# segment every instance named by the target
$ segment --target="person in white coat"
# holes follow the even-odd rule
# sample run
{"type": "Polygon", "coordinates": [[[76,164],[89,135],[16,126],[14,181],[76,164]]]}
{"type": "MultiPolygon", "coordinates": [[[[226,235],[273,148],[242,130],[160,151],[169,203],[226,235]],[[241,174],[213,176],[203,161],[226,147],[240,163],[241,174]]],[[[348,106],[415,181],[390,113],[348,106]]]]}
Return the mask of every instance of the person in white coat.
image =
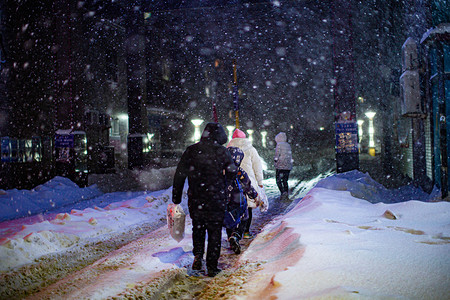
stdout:
{"type": "Polygon", "coordinates": [[[279,189],[281,193],[281,200],[287,200],[289,195],[289,190],[288,181],[290,172],[292,168],[292,152],[290,144],[287,141],[287,135],[283,132],[279,132],[275,137],[276,144],[274,160],[274,164],[276,171],[276,182],[279,189]]]}
{"type": "MultiPolygon", "coordinates": [[[[233,134],[232,139],[228,144],[227,147],[237,147],[241,149],[244,153],[244,157],[242,161],[240,166],[248,175],[251,181],[251,185],[259,194],[264,192],[263,187],[263,171],[262,162],[260,157],[257,151],[253,146],[250,140],[247,138],[245,133],[239,129],[236,129],[233,134]]],[[[259,203],[257,199],[252,199],[247,197],[249,217],[245,228],[243,237],[247,239],[251,237],[250,231],[250,227],[252,219],[252,209],[257,207],[263,203],[259,203]]]]}

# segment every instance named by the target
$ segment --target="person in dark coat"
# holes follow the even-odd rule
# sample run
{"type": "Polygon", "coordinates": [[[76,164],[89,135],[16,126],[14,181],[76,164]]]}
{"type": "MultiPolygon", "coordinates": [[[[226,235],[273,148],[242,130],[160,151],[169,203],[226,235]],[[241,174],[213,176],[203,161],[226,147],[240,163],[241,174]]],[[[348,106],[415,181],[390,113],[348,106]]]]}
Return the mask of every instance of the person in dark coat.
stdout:
{"type": "Polygon", "coordinates": [[[229,182],[227,190],[228,194],[228,213],[238,210],[239,212],[239,216],[233,216],[232,219],[236,219],[240,216],[240,221],[236,226],[229,228],[227,226],[226,230],[230,247],[236,254],[241,254],[241,248],[239,242],[243,236],[249,215],[247,205],[246,196],[257,201],[258,194],[251,184],[251,180],[248,175],[240,166],[245,154],[239,147],[228,147],[227,149],[230,153],[238,169],[235,180],[229,182]],[[242,201],[244,205],[240,202],[242,201]]]}
{"type": "Polygon", "coordinates": [[[172,200],[175,205],[181,203],[183,189],[186,177],[188,181],[188,206],[193,228],[192,235],[194,260],[192,270],[201,270],[203,266],[203,257],[205,249],[205,241],[206,231],[208,234],[208,242],[206,260],[206,265],[209,276],[213,277],[221,271],[218,267],[218,261],[220,254],[223,222],[227,204],[226,183],[236,177],[237,168],[230,154],[223,145],[227,140],[226,132],[219,123],[207,123],[199,142],[188,147],[182,155],[177,167],[174,178],[172,200]]]}

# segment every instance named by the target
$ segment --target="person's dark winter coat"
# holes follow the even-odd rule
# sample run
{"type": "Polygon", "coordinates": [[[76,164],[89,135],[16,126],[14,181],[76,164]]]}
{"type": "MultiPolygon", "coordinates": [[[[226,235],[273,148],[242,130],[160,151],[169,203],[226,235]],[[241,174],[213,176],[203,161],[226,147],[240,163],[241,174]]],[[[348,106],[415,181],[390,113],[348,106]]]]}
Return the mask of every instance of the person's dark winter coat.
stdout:
{"type": "Polygon", "coordinates": [[[173,203],[177,204],[181,203],[184,184],[187,177],[188,181],[188,205],[193,227],[193,253],[195,257],[192,268],[197,270],[201,269],[205,245],[206,231],[208,235],[208,245],[206,261],[209,276],[215,276],[220,270],[216,267],[220,256],[222,226],[227,203],[226,182],[235,178],[237,169],[230,154],[223,145],[227,140],[227,136],[222,126],[217,123],[207,123],[199,142],[188,147],[183,154],[179,162],[174,176],[172,198],[173,203]]]}
{"type": "Polygon", "coordinates": [[[223,145],[227,140],[227,136],[222,126],[217,123],[208,123],[205,128],[200,141],[188,147],[183,154],[177,167],[173,184],[173,203],[177,204],[181,203],[182,192],[186,176],[188,179],[188,205],[191,218],[218,219],[222,218],[226,208],[226,176],[230,180],[235,176],[237,168],[234,163],[230,154],[223,145]]]}

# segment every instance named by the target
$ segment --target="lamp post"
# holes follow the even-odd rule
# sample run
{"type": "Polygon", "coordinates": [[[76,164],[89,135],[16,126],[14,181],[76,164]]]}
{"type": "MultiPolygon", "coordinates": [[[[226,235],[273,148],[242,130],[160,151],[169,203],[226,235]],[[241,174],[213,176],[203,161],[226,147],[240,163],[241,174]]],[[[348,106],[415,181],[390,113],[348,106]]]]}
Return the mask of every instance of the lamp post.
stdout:
{"type": "Polygon", "coordinates": [[[228,131],[228,139],[231,140],[232,138],[233,132],[235,127],[230,125],[226,126],[226,127],[228,131]]]}
{"type": "Polygon", "coordinates": [[[369,137],[369,155],[374,156],[375,156],[375,148],[374,135],[374,131],[373,120],[376,113],[374,112],[366,112],[365,114],[369,119],[369,131],[368,129],[369,137]]]}
{"type": "Polygon", "coordinates": [[[361,142],[363,133],[363,129],[362,126],[364,122],[364,120],[357,120],[358,128],[358,143],[359,143],[358,147],[358,151],[361,152],[361,142]]]}
{"type": "Polygon", "coordinates": [[[250,129],[248,131],[247,129],[247,134],[248,132],[250,142],[253,143],[253,136],[254,130],[250,129]]]}
{"type": "Polygon", "coordinates": [[[203,120],[199,119],[193,119],[191,121],[195,128],[194,129],[194,134],[193,139],[194,143],[197,143],[200,139],[201,136],[200,131],[200,126],[203,122],[203,120]]]}
{"type": "Polygon", "coordinates": [[[267,135],[267,131],[263,131],[262,130],[261,135],[262,146],[265,148],[267,147],[266,140],[267,135]]]}

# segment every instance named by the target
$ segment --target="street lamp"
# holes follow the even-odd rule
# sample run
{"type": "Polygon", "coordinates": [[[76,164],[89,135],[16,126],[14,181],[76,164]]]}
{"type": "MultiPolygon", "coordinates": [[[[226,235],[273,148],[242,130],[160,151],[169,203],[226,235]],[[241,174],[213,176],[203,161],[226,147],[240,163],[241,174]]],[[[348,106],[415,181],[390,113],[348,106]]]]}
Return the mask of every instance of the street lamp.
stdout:
{"type": "Polygon", "coordinates": [[[357,120],[358,130],[358,140],[359,138],[358,145],[358,149],[360,153],[361,150],[361,142],[363,133],[363,129],[362,126],[364,122],[364,120],[357,120]]]}
{"type": "Polygon", "coordinates": [[[376,113],[374,112],[366,112],[365,114],[369,119],[369,130],[368,128],[369,136],[369,155],[374,156],[375,156],[375,147],[374,136],[374,132],[373,119],[376,113]]]}
{"type": "Polygon", "coordinates": [[[253,143],[253,136],[254,130],[250,129],[248,131],[247,129],[247,134],[248,132],[250,142],[253,143]]]}
{"type": "Polygon", "coordinates": [[[265,149],[267,147],[266,143],[267,131],[262,131],[261,134],[262,145],[265,149]]]}
{"type": "Polygon", "coordinates": [[[199,119],[193,119],[191,121],[195,128],[194,130],[194,134],[193,139],[194,143],[198,142],[199,141],[201,136],[200,131],[200,126],[203,122],[203,120],[199,119]]]}
{"type": "Polygon", "coordinates": [[[235,127],[231,125],[230,125],[226,126],[226,127],[228,131],[228,136],[229,134],[228,139],[231,140],[232,138],[233,132],[235,127]]]}

